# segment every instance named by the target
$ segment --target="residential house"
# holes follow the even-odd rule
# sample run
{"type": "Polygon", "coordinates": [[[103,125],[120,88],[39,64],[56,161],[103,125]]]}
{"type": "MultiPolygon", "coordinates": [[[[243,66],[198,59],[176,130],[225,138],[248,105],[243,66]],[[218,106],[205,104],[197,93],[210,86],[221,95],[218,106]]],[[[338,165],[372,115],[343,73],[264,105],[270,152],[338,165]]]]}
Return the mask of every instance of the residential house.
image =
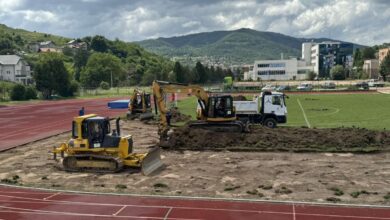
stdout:
{"type": "Polygon", "coordinates": [[[58,48],[41,48],[36,52],[42,53],[53,52],[58,53],[62,52],[62,50],[58,48]]]}
{"type": "Polygon", "coordinates": [[[32,42],[28,44],[28,49],[33,52],[39,52],[40,49],[45,48],[56,48],[56,45],[51,41],[46,41],[44,42],[32,42]]]}
{"type": "Polygon", "coordinates": [[[46,41],[44,42],[40,42],[39,44],[41,49],[42,48],[55,48],[55,44],[51,41],[46,41]]]}
{"type": "Polygon", "coordinates": [[[72,49],[78,49],[87,50],[88,48],[88,46],[86,42],[80,42],[76,40],[72,40],[68,42],[65,46],[72,49]]]}
{"type": "Polygon", "coordinates": [[[27,62],[20,57],[21,56],[13,55],[0,55],[0,80],[10,81],[20,83],[27,85],[32,83],[32,77],[30,67],[27,62]]]}

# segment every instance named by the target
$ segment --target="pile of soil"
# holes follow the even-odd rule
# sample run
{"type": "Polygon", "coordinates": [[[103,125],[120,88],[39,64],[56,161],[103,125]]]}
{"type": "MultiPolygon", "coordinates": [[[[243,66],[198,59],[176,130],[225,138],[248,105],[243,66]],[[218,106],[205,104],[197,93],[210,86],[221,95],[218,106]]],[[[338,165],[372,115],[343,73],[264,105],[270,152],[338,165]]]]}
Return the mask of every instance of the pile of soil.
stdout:
{"type": "Polygon", "coordinates": [[[190,115],[182,114],[177,107],[174,107],[170,109],[171,117],[171,123],[183,122],[187,122],[187,121],[191,120],[191,116],[190,115]]]}
{"type": "Polygon", "coordinates": [[[298,128],[281,128],[271,129],[263,127],[252,128],[251,133],[225,133],[212,131],[201,129],[191,129],[187,127],[176,128],[170,136],[168,143],[164,143],[164,147],[169,146],[168,149],[177,150],[207,150],[256,151],[279,151],[302,152],[369,152],[386,151],[390,149],[390,132],[384,131],[378,131],[356,128],[342,128],[320,129],[298,128]]]}
{"type": "Polygon", "coordinates": [[[239,96],[233,96],[233,100],[236,101],[247,101],[247,98],[246,97],[242,95],[237,95],[239,96]]]}

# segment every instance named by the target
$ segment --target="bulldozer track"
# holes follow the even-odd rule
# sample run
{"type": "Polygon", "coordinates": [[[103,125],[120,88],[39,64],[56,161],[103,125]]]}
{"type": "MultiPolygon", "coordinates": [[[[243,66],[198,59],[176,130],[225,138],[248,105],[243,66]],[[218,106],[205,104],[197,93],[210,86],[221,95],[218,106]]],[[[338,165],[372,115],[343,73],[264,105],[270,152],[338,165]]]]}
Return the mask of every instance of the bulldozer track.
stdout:
{"type": "Polygon", "coordinates": [[[101,155],[87,154],[77,154],[79,155],[74,155],[65,157],[63,161],[63,166],[65,171],[70,172],[84,172],[103,173],[115,173],[121,171],[123,168],[123,164],[121,159],[110,156],[101,155]],[[77,161],[86,161],[91,162],[91,165],[95,160],[95,162],[99,162],[103,161],[115,163],[114,164],[115,169],[96,167],[71,167],[73,166],[77,166],[77,161]]]}

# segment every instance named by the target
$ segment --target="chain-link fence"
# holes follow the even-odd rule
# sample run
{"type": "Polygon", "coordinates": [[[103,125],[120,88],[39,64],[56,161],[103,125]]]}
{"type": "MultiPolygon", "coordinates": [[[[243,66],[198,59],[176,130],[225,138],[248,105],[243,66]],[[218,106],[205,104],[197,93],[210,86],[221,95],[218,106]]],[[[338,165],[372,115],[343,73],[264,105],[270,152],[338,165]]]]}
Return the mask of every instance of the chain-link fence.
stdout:
{"type": "MultiPolygon", "coordinates": [[[[136,87],[119,87],[115,87],[107,89],[98,88],[94,88],[80,87],[76,95],[79,97],[86,97],[103,96],[107,97],[122,96],[130,96],[133,92],[136,87]]],[[[138,88],[147,92],[151,92],[149,87],[137,87],[138,88]]]]}

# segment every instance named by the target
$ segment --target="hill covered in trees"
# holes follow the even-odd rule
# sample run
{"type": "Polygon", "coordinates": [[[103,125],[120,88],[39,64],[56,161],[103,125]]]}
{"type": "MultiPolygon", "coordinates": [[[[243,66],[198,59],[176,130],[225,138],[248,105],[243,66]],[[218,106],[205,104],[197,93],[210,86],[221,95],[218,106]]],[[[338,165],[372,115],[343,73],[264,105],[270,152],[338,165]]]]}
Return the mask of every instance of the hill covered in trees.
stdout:
{"type": "Polygon", "coordinates": [[[91,88],[115,86],[150,85],[153,80],[169,80],[175,82],[182,82],[201,83],[221,81],[225,75],[231,75],[230,71],[220,68],[208,68],[199,63],[195,66],[184,66],[177,62],[170,61],[169,59],[144,49],[138,44],[125,42],[118,39],[114,40],[107,39],[103,36],[89,36],[78,39],[74,39],[76,43],[82,43],[88,47],[73,47],[66,43],[73,39],[63,37],[17,29],[10,28],[4,25],[0,25],[0,54],[16,54],[23,57],[29,64],[32,68],[36,88],[44,98],[49,98],[53,95],[68,96],[72,96],[80,86],[87,88],[91,88]],[[52,41],[56,50],[53,52],[36,52],[29,47],[30,43],[52,41]]]}
{"type": "Polygon", "coordinates": [[[266,32],[243,28],[231,31],[221,31],[207,32],[167,38],[160,38],[135,42],[148,50],[158,54],[179,60],[185,63],[194,63],[198,60],[214,63],[233,64],[241,64],[245,63],[250,64],[259,59],[280,59],[282,52],[285,58],[292,56],[297,57],[301,56],[301,51],[302,43],[310,41],[319,42],[332,40],[333,39],[321,38],[310,39],[302,38],[297,38],[273,32],[266,32]]]}

